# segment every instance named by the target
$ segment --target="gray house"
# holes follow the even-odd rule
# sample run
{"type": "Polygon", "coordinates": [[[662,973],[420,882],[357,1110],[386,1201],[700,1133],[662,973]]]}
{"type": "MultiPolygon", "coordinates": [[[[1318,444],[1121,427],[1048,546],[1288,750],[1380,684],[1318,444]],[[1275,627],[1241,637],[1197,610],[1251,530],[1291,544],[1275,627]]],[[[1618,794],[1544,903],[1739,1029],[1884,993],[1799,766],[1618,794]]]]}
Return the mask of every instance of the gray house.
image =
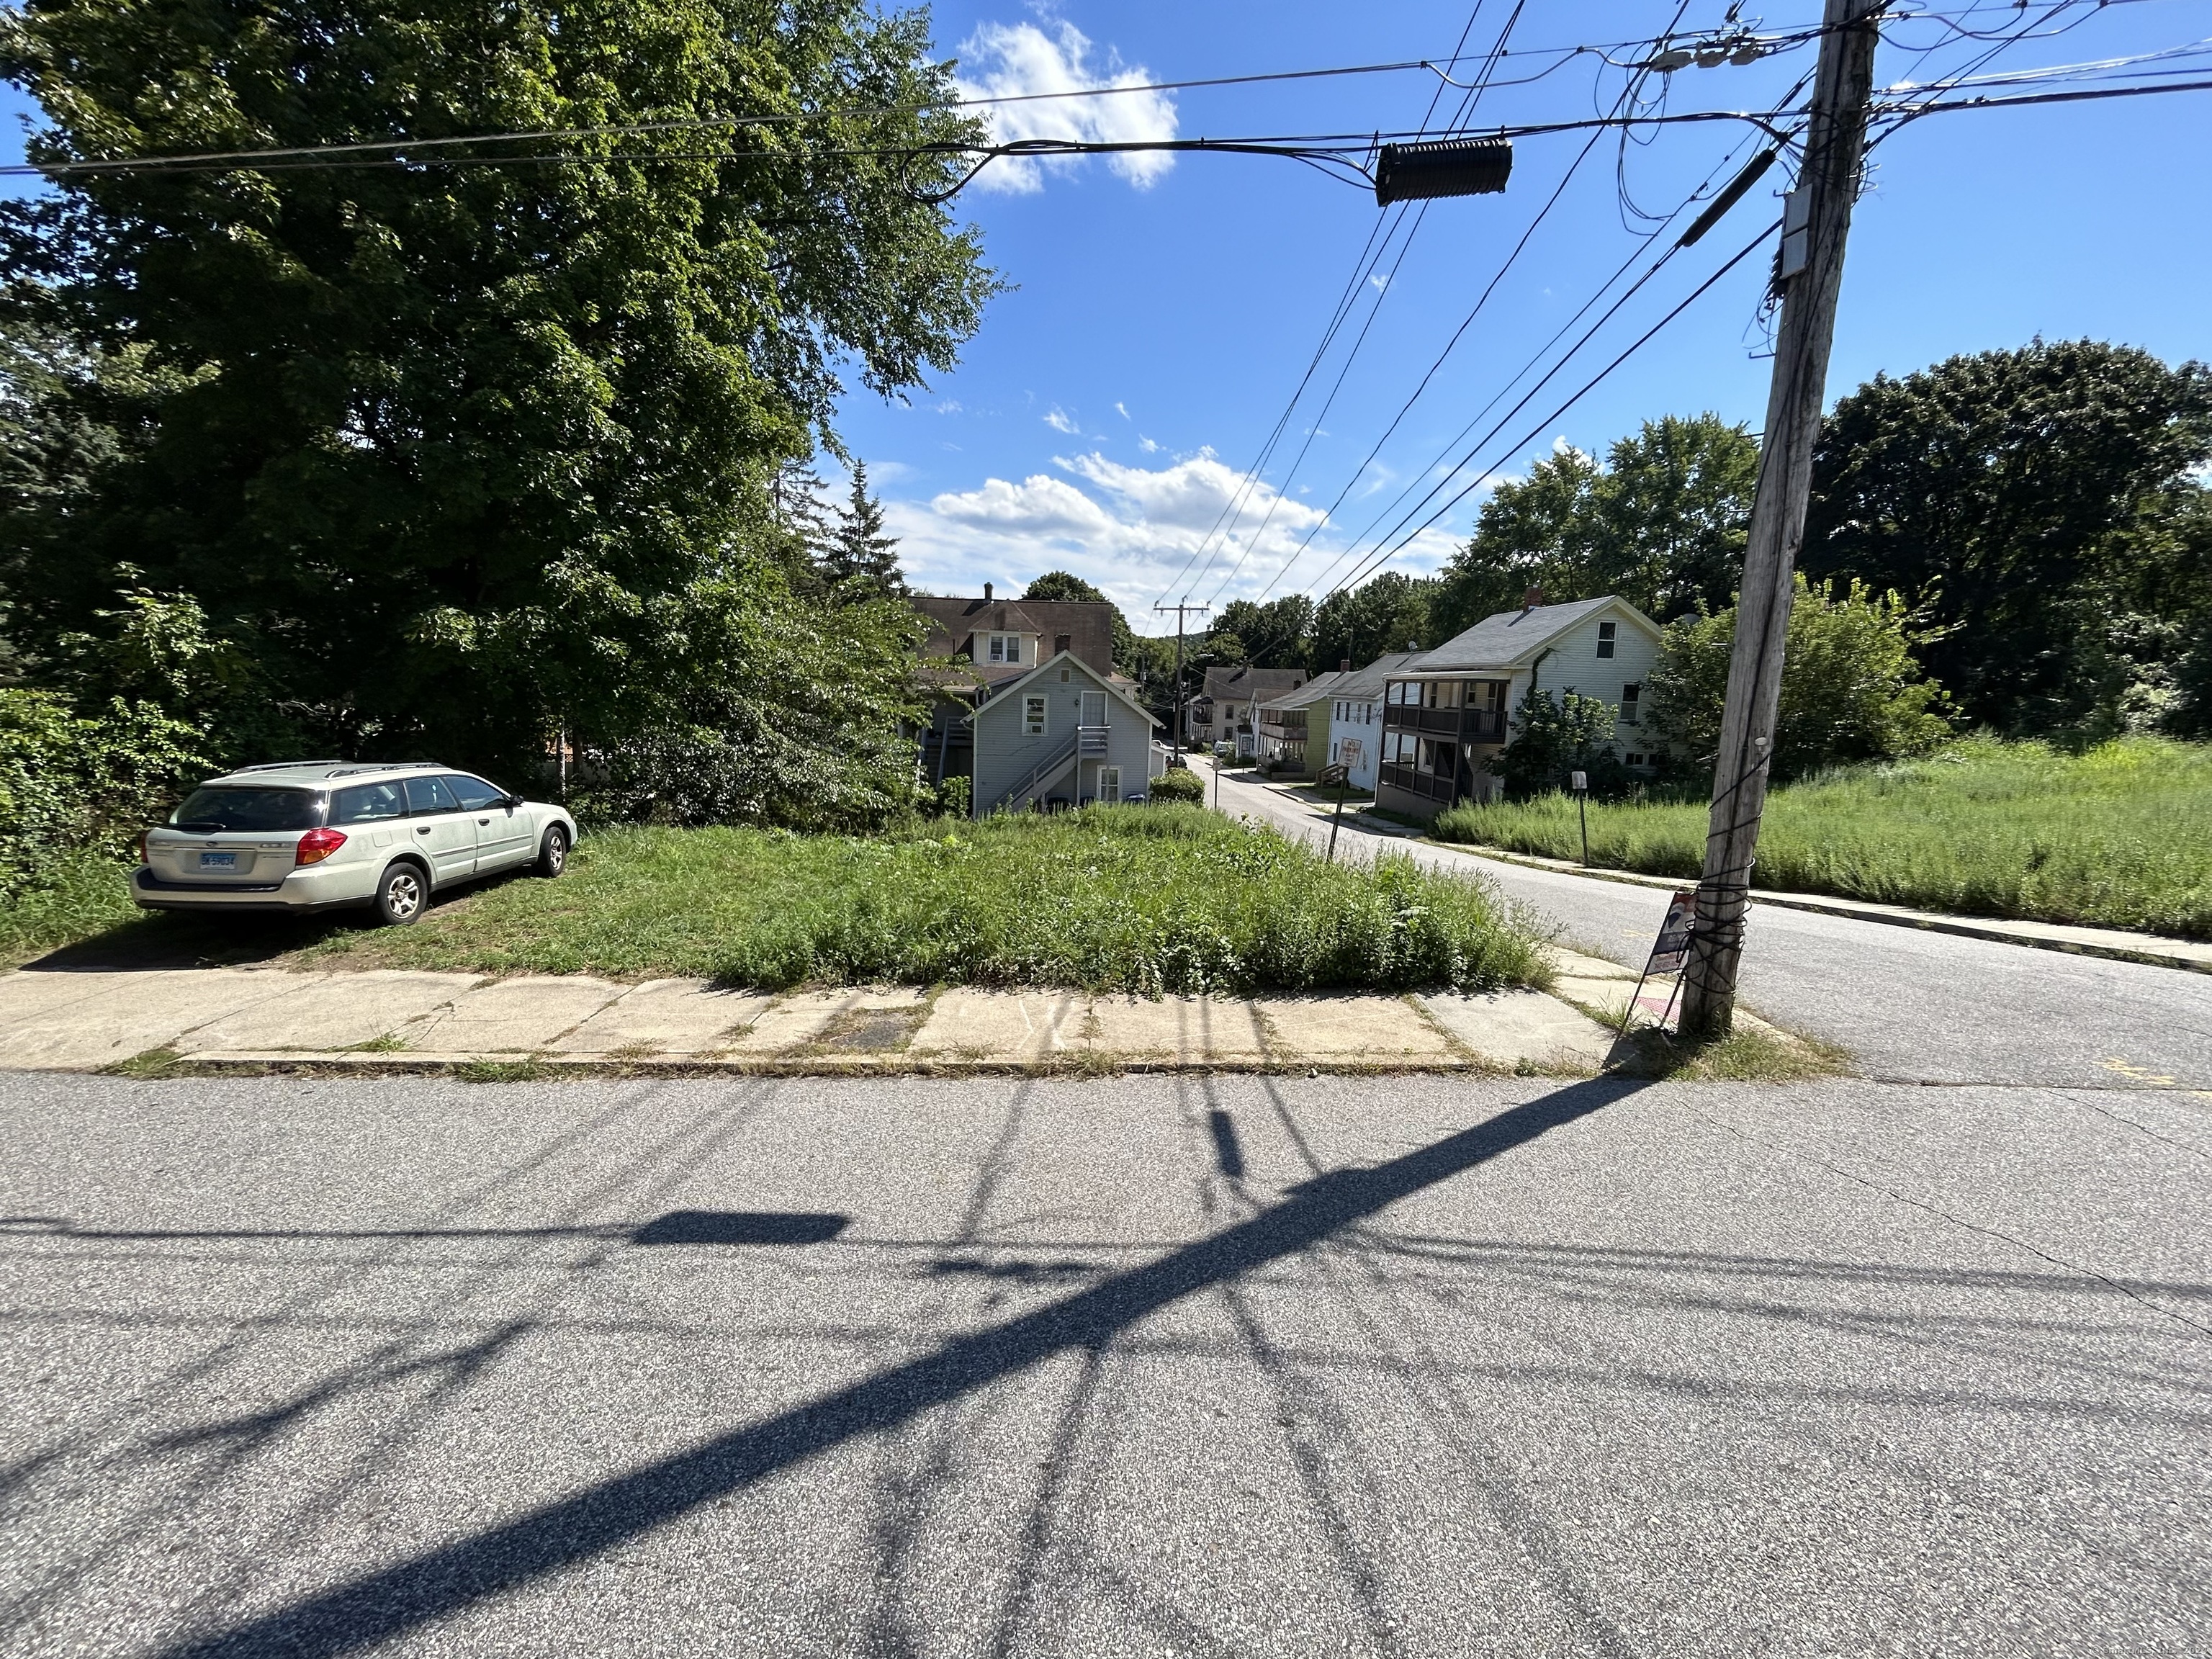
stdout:
{"type": "Polygon", "coordinates": [[[979,817],[998,810],[1115,803],[1149,793],[1151,779],[1164,769],[1165,755],[1152,741],[1157,720],[1114,678],[1064,649],[1015,680],[994,687],[969,719],[973,736],[974,779],[970,811],[979,817]]]}

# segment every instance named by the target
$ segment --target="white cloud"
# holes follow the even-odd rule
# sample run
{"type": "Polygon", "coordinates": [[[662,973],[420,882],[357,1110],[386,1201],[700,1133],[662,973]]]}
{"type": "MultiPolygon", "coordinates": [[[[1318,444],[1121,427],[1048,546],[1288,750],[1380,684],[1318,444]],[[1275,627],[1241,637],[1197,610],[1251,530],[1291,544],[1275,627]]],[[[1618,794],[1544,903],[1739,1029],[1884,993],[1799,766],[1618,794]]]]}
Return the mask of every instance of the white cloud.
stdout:
{"type": "MultiPolygon", "coordinates": [[[[1089,63],[1091,42],[1069,21],[1046,20],[1051,32],[1033,23],[981,25],[960,48],[969,74],[957,82],[963,98],[1036,98],[1036,94],[1141,86],[1152,78],[1141,66],[1125,66],[1110,49],[1103,70],[1089,63]]],[[[988,104],[981,111],[996,143],[1039,139],[1119,143],[1172,139],[1178,127],[1174,100],[1161,93],[1126,91],[1097,97],[1048,97],[1035,101],[988,104]]],[[[975,181],[977,187],[1025,194],[1042,189],[1045,169],[1066,169],[1073,159],[1001,158],[985,168],[975,181]]],[[[1110,155],[1107,165],[1138,189],[1148,188],[1173,167],[1173,155],[1159,151],[1136,151],[1110,155]]]]}
{"type": "MultiPolygon", "coordinates": [[[[1037,473],[1017,482],[991,477],[976,489],[944,493],[927,501],[887,501],[888,527],[901,538],[901,559],[915,585],[939,592],[975,593],[986,580],[1011,594],[1046,569],[1066,568],[1103,588],[1140,629],[1152,626],[1151,604],[1207,541],[1226,504],[1247,484],[1247,477],[1206,450],[1154,467],[1123,465],[1096,451],[1055,459],[1055,471],[1037,473]]],[[[1257,597],[1312,532],[1315,539],[1279,592],[1318,574],[1342,543],[1317,507],[1277,493],[1264,481],[1251,488],[1232,538],[1213,539],[1220,555],[1199,590],[1202,600],[1249,547],[1249,552],[1220,597],[1257,597]]],[[[1447,557],[1454,541],[1440,532],[1408,550],[1397,568],[1426,569],[1447,557]]]]}
{"type": "Polygon", "coordinates": [[[1160,453],[1163,447],[1160,444],[1146,436],[1140,434],[1139,437],[1139,446],[1141,452],[1149,454],[1160,453]]]}
{"type": "Polygon", "coordinates": [[[956,415],[963,412],[963,406],[957,399],[945,398],[933,406],[934,412],[946,416],[956,415]]]}
{"type": "Polygon", "coordinates": [[[1056,404],[1043,417],[1044,422],[1054,429],[1066,434],[1079,435],[1079,428],[1075,421],[1056,404]]]}
{"type": "Polygon", "coordinates": [[[1126,421],[1131,418],[1124,403],[1117,400],[1113,406],[1126,421]]]}

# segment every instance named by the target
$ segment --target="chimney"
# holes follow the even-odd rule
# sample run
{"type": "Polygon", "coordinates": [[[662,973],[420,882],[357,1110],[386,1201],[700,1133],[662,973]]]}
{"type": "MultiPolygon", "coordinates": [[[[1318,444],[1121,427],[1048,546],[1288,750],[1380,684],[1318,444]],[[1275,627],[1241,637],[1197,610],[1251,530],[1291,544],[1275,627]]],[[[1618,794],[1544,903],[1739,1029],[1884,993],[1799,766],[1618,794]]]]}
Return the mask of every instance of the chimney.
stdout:
{"type": "Polygon", "coordinates": [[[1524,592],[1523,615],[1544,604],[1541,587],[1531,586],[1524,592]]]}
{"type": "Polygon", "coordinates": [[[982,594],[984,601],[988,604],[992,601],[994,590],[993,584],[987,581],[983,586],[982,594]]]}
{"type": "Polygon", "coordinates": [[[1340,672],[1349,672],[1353,665],[1351,659],[1341,659],[1340,664],[1340,672]]]}

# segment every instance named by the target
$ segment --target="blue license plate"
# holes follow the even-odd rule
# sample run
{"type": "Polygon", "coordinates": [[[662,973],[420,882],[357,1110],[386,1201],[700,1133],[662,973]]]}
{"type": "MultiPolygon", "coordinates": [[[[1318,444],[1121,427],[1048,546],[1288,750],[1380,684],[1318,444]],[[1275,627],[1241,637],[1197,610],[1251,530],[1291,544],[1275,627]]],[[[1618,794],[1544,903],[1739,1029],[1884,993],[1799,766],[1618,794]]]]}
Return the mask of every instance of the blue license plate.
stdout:
{"type": "Polygon", "coordinates": [[[199,867],[203,870],[235,870],[239,854],[230,852],[203,852],[199,856],[199,867]]]}

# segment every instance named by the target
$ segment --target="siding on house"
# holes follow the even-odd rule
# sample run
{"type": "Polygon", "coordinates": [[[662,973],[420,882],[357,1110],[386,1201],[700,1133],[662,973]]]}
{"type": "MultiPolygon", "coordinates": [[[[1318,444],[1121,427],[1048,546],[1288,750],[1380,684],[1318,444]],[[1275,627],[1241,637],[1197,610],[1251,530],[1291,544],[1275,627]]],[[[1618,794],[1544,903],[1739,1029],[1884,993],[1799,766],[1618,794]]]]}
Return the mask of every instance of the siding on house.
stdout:
{"type": "Polygon", "coordinates": [[[974,714],[975,782],[970,812],[980,817],[1003,805],[1016,811],[1049,799],[1078,805],[1099,798],[1103,770],[1119,767],[1121,795],[1149,793],[1154,722],[1110,685],[1107,678],[1070,653],[1049,659],[1030,675],[994,693],[974,714]],[[1040,763],[1065,754],[1076,738],[1085,691],[1103,696],[1107,744],[1104,755],[1081,755],[1016,799],[1007,797],[1040,763]],[[1027,701],[1036,696],[1045,699],[1045,732],[1031,737],[1025,730],[1027,701]]]}

